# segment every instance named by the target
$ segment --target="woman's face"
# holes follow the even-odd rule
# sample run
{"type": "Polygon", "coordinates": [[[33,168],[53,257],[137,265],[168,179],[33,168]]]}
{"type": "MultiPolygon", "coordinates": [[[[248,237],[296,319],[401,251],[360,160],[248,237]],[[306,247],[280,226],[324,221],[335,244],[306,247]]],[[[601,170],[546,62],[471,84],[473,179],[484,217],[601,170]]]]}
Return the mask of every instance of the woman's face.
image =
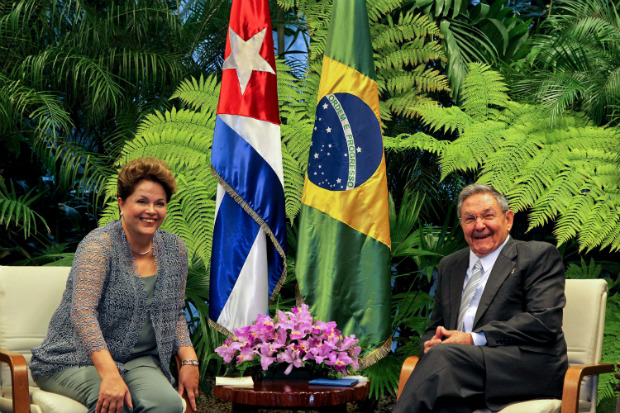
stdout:
{"type": "Polygon", "coordinates": [[[132,194],[128,196],[125,201],[118,197],[118,202],[120,209],[123,213],[122,218],[123,226],[128,234],[128,238],[133,239],[139,238],[147,236],[152,237],[155,232],[162,224],[166,216],[167,208],[166,193],[162,185],[156,182],[148,180],[142,180],[135,186],[132,194]]]}

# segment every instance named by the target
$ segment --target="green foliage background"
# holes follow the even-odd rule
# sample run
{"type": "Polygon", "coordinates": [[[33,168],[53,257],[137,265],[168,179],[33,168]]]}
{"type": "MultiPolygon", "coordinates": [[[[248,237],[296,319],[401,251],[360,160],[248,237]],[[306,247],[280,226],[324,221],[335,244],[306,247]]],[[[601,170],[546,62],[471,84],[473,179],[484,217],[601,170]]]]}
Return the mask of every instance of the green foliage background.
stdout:
{"type": "MultiPolygon", "coordinates": [[[[473,3],[461,0],[367,0],[380,99],[382,123],[388,168],[392,246],[393,320],[395,351],[362,373],[371,378],[373,397],[394,392],[402,359],[417,352],[419,337],[431,312],[433,284],[439,259],[465,246],[453,206],[460,187],[472,182],[490,183],[509,197],[511,208],[517,212],[514,234],[516,238],[545,240],[558,244],[567,266],[567,277],[602,277],[608,281],[610,290],[602,361],[620,362],[618,277],[620,238],[620,213],[617,111],[620,92],[618,69],[618,2],[609,0],[551,1],[503,0],[473,3]]],[[[180,189],[171,202],[164,228],[181,236],[189,247],[191,262],[186,298],[192,339],[202,359],[203,377],[220,373],[224,367],[212,351],[223,338],[207,325],[208,270],[216,185],[208,170],[230,2],[217,0],[171,1],[0,0],[0,112],[0,261],[4,264],[68,264],[77,242],[91,229],[118,217],[115,195],[116,170],[126,161],[142,156],[159,156],[172,167],[180,189]]],[[[288,280],[271,309],[287,308],[294,304],[296,229],[332,1],[280,0],[270,2],[279,51],[277,64],[288,233],[288,280]],[[303,39],[309,48],[300,52],[285,44],[284,37],[303,39]]],[[[611,410],[616,397],[611,374],[599,380],[601,410],[611,410]]]]}

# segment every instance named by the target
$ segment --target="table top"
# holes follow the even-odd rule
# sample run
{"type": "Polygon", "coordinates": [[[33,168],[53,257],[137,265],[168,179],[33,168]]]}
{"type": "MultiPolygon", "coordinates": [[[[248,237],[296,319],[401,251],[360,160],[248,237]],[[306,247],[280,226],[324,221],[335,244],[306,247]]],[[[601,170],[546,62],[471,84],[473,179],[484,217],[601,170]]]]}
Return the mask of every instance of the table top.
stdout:
{"type": "Polygon", "coordinates": [[[214,386],[214,396],[238,404],[266,407],[274,406],[281,407],[316,407],[335,406],[363,399],[369,395],[370,383],[367,381],[350,387],[315,385],[310,385],[307,380],[272,380],[264,379],[254,383],[253,387],[225,386],[214,386]]]}

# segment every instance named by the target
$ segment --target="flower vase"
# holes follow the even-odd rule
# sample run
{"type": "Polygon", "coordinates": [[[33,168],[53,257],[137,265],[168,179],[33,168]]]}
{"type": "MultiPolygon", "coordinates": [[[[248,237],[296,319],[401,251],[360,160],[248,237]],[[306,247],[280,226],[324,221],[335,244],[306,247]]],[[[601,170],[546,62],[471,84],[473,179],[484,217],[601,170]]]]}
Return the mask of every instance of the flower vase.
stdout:
{"type": "Polygon", "coordinates": [[[264,372],[260,366],[254,366],[256,367],[251,367],[245,370],[243,374],[243,375],[247,377],[248,376],[252,378],[253,382],[255,382],[262,381],[264,376],[264,372]]]}
{"type": "Polygon", "coordinates": [[[287,376],[284,372],[287,366],[283,364],[281,365],[276,365],[275,367],[263,372],[265,379],[278,380],[312,380],[316,378],[323,378],[327,377],[327,372],[323,371],[318,371],[314,369],[305,367],[297,368],[293,368],[287,376]]]}

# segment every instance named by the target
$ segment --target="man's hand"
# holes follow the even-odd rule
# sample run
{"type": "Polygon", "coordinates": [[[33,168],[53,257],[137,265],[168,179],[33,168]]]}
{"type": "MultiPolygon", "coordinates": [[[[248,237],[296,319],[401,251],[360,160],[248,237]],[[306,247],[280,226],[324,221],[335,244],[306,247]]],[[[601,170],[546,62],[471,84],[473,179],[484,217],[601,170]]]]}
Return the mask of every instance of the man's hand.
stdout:
{"type": "Polygon", "coordinates": [[[429,349],[437,344],[448,343],[471,345],[474,344],[472,336],[470,333],[466,333],[456,330],[447,330],[442,326],[438,326],[435,335],[429,340],[424,343],[424,353],[428,352],[429,349]]]}
{"type": "Polygon", "coordinates": [[[426,354],[430,348],[438,344],[441,344],[443,336],[441,334],[441,329],[444,328],[440,326],[438,327],[437,327],[435,335],[429,340],[424,343],[424,353],[426,354]]]}
{"type": "Polygon", "coordinates": [[[444,338],[443,343],[449,343],[470,345],[474,344],[472,336],[470,333],[466,333],[458,330],[448,330],[440,326],[441,332],[444,338]]]}

